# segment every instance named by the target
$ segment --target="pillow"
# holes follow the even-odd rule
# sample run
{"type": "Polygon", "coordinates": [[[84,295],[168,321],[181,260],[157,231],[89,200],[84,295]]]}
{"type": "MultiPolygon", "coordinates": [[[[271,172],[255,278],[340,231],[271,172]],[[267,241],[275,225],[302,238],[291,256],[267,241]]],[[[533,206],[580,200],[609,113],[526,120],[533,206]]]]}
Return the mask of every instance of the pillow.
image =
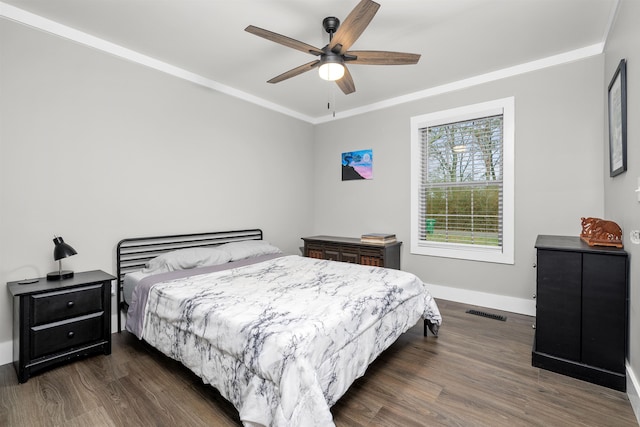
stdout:
{"type": "Polygon", "coordinates": [[[148,261],[142,272],[147,273],[160,273],[193,268],[217,265],[226,263],[230,261],[231,257],[229,253],[216,248],[198,247],[200,248],[189,248],[172,251],[161,255],[148,261]]]}
{"type": "Polygon", "coordinates": [[[251,258],[263,255],[272,254],[278,254],[283,252],[280,249],[263,240],[245,240],[247,241],[231,242],[218,246],[218,248],[229,253],[231,261],[235,261],[248,258],[251,258]]]}

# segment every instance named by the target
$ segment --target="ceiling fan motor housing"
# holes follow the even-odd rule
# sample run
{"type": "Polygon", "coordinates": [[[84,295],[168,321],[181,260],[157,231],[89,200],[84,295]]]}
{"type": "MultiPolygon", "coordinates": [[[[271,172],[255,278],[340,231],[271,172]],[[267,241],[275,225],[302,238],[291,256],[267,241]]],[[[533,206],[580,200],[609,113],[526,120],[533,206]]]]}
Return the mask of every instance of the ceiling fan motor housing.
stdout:
{"type": "Polygon", "coordinates": [[[340,24],[340,20],[336,17],[325,17],[322,23],[324,30],[331,35],[337,30],[340,24]]]}

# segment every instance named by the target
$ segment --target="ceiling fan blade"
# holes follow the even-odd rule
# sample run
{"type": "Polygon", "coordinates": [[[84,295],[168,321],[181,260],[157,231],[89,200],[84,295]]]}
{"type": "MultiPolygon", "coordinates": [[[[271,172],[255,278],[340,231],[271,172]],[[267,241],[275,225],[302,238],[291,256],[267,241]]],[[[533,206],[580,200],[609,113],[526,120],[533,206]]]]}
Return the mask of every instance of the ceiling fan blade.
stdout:
{"type": "Polygon", "coordinates": [[[277,83],[290,78],[294,77],[303,73],[309,71],[318,66],[320,60],[315,60],[305,64],[304,64],[279,75],[269,80],[268,79],[268,83],[277,83]]]}
{"type": "Polygon", "coordinates": [[[361,0],[359,4],[348,15],[335,33],[329,45],[329,49],[336,53],[344,54],[349,49],[367,27],[379,9],[380,5],[370,0],[361,0]]]}
{"type": "Polygon", "coordinates": [[[376,65],[407,65],[416,64],[419,60],[421,56],[420,54],[405,53],[401,52],[381,51],[347,51],[346,55],[358,57],[356,59],[352,60],[347,57],[346,60],[351,64],[376,65]]]}
{"type": "Polygon", "coordinates": [[[355,85],[352,77],[347,67],[345,67],[345,72],[343,77],[336,81],[337,86],[338,85],[345,95],[355,92],[355,85]]]}
{"type": "Polygon", "coordinates": [[[244,29],[250,33],[266,39],[303,52],[318,56],[324,53],[323,51],[313,46],[288,37],[274,32],[250,25],[244,29]]]}

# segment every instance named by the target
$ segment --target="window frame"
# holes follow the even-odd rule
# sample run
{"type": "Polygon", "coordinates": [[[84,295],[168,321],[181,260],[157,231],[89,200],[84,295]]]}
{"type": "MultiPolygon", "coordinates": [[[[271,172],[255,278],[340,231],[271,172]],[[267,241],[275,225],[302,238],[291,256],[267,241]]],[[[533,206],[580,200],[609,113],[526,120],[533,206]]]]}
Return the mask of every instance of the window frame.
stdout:
{"type": "Polygon", "coordinates": [[[515,101],[514,96],[500,99],[464,106],[417,116],[411,118],[411,222],[410,250],[411,254],[434,256],[506,264],[514,264],[514,206],[515,202],[514,198],[515,178],[514,172],[515,154],[515,101]],[[466,244],[439,242],[420,240],[420,229],[419,224],[420,212],[421,162],[422,129],[427,127],[447,124],[499,114],[503,115],[503,175],[502,200],[503,204],[502,221],[502,247],[490,247],[466,244]]]}

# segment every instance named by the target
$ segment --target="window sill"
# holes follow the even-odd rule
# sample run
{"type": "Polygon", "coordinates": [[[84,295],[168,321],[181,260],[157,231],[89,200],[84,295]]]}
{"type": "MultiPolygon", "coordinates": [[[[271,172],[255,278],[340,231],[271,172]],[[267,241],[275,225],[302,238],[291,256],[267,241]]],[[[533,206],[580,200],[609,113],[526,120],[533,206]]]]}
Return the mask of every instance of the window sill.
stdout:
{"type": "Polygon", "coordinates": [[[442,243],[435,244],[431,243],[422,243],[416,244],[412,243],[410,253],[416,255],[423,255],[485,262],[507,264],[514,264],[514,260],[513,251],[505,247],[501,248],[465,245],[461,245],[442,243]]]}

